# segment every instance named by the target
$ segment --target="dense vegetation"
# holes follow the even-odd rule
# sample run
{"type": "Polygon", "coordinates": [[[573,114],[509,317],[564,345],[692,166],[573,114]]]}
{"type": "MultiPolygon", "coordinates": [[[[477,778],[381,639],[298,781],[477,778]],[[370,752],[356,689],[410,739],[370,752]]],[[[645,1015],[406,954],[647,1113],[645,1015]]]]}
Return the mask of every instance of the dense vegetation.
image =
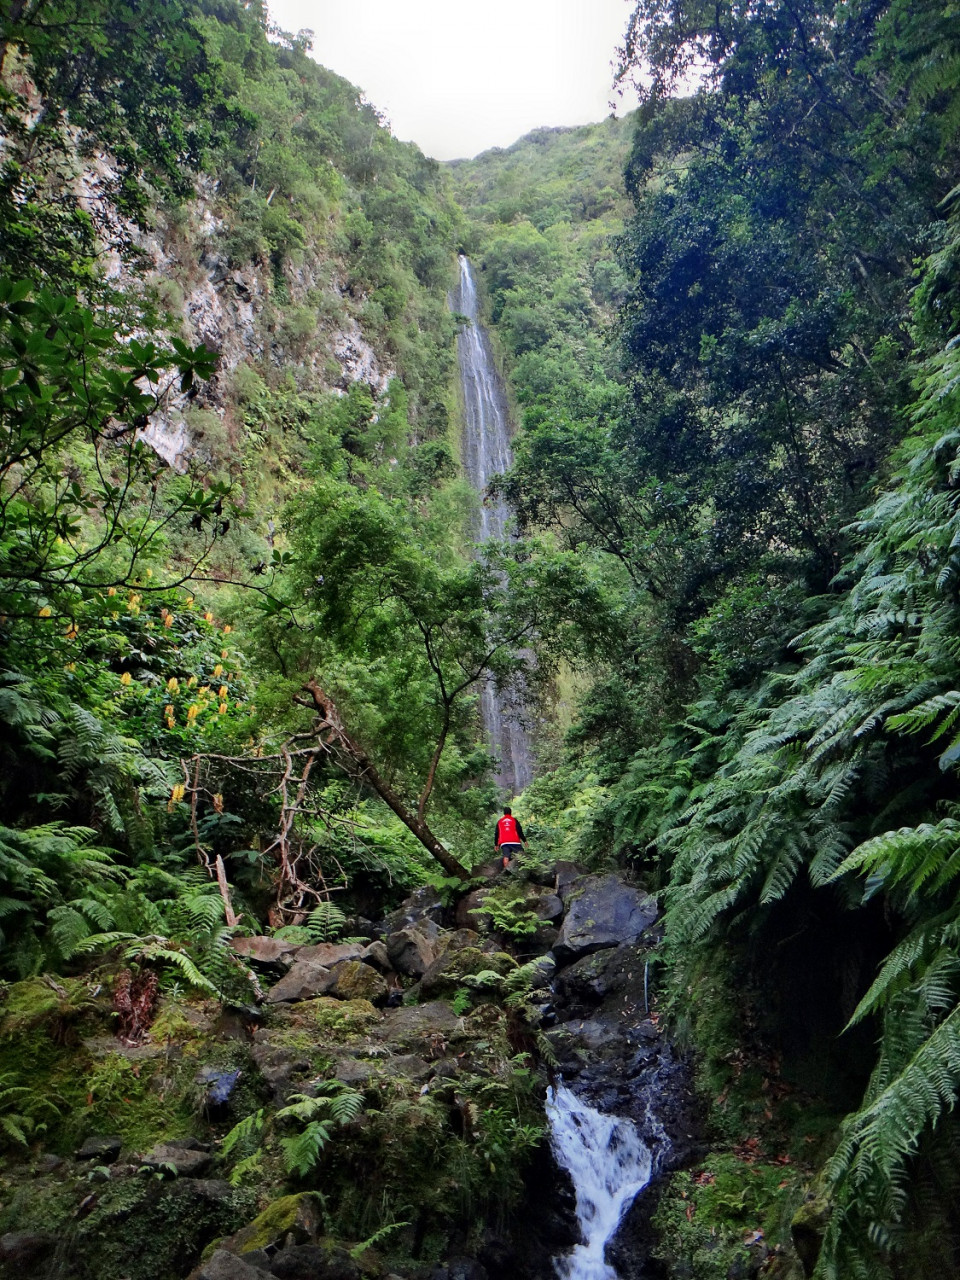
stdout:
{"type": "MultiPolygon", "coordinates": [[[[571,609],[568,653],[593,680],[571,732],[567,767],[531,787],[526,803],[575,847],[630,860],[661,882],[667,906],[666,960],[675,1014],[692,1025],[720,1111],[752,1088],[739,1079],[753,1034],[782,1058],[785,1087],[811,1091],[810,1107],[852,1108],[823,1177],[832,1208],[817,1275],[921,1275],[955,1251],[952,1109],[958,1093],[955,848],[957,628],[955,587],[957,44],[950,12],[942,6],[770,5],[760,9],[692,4],[638,6],[623,49],[622,75],[642,72],[645,97],[625,175],[635,209],[618,244],[624,296],[619,315],[622,390],[578,403],[559,378],[527,409],[507,487],[524,527],[540,533],[526,555],[574,554],[597,588],[589,632],[581,633],[571,609]],[[694,67],[701,86],[692,98],[671,97],[694,67]],[[717,1015],[724,1003],[747,1008],[744,1024],[717,1015]]],[[[491,316],[504,312],[500,246],[488,232],[491,316]]],[[[516,386],[529,385],[512,315],[500,319],[516,386]]]]}
{"type": "MultiPolygon", "coordinates": [[[[388,907],[443,866],[450,895],[485,848],[493,791],[475,709],[479,681],[524,672],[555,724],[541,735],[542,774],[518,805],[544,853],[628,866],[663,894],[660,1008],[696,1045],[718,1151],[677,1189],[720,1212],[746,1152],[782,1147],[787,1106],[812,1148],[789,1147],[816,1212],[818,1277],[913,1276],[960,1271],[954,1108],[960,1086],[956,775],[960,766],[957,481],[960,53],[955,12],[945,3],[643,4],[626,34],[620,74],[642,78],[644,105],[633,119],[538,133],[446,171],[391,136],[357,91],[309,58],[309,35],[272,32],[262,5],[231,0],[30,0],[0,5],[0,669],[0,975],[14,986],[5,1010],[26,1054],[4,1042],[0,1126],[12,1148],[49,1133],[66,1150],[84,1114],[146,1141],[188,1124],[188,1071],[167,1117],[125,1060],[86,1061],[80,1087],[66,1049],[105,980],[127,1029],[162,993],[168,1041],[190,1042],[183,992],[248,1001],[257,980],[229,943],[239,931],[320,943],[388,907]],[[517,510],[518,541],[471,556],[472,495],[458,476],[454,330],[445,300],[458,248],[474,255],[517,418],[516,464],[501,486],[517,510]]],[[[435,1216],[490,1212],[499,1162],[515,1204],[522,1158],[539,1139],[529,1070],[497,1023],[458,1102],[465,1130],[445,1146],[442,1108],[396,1096],[368,1121],[389,1153],[415,1147],[435,1216]]],[[[357,1119],[359,1093],[334,1086],[276,1111],[250,1092],[246,1119],[223,1144],[237,1178],[310,1179],[334,1127],[357,1119]]],[[[341,1170],[339,1222],[356,1235],[409,1224],[396,1153],[375,1203],[341,1170]]],[[[668,1195],[660,1216],[665,1258],[716,1271],[708,1229],[668,1195]]],[[[783,1164],[757,1170],[757,1214],[776,1201],[783,1164]]],[[[316,1029],[291,1017],[282,1043],[316,1054],[316,1029]]],[[[332,1044],[356,1034],[347,1014],[320,1010],[332,1044]]],[[[535,928],[505,903],[499,924],[535,928]]]]}

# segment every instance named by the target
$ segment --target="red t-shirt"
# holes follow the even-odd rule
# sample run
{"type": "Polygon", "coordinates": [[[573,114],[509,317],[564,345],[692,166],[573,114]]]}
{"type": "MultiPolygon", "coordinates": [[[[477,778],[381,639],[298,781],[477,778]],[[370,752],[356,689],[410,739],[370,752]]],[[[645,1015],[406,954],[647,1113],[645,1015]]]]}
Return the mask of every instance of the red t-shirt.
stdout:
{"type": "Polygon", "coordinates": [[[497,848],[502,844],[519,844],[524,840],[522,829],[516,819],[511,815],[505,815],[499,819],[496,829],[496,842],[497,848]]]}

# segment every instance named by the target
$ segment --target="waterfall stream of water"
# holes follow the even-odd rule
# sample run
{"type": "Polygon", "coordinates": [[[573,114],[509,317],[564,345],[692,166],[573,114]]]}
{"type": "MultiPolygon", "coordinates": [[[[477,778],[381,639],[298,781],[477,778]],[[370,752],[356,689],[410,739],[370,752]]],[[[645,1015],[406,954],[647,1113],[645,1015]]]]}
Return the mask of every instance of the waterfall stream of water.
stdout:
{"type": "MultiPolygon", "coordinates": [[[[469,320],[461,327],[457,343],[459,367],[465,408],[465,426],[463,442],[463,462],[467,477],[482,497],[477,541],[505,538],[510,511],[502,500],[485,497],[490,480],[507,470],[512,462],[506,394],[492,354],[489,338],[479,319],[477,288],[467,257],[460,255],[460,284],[450,297],[451,308],[469,320]]],[[[499,761],[496,781],[510,796],[519,793],[532,779],[532,759],[529,738],[520,720],[520,709],[513,700],[487,680],[480,699],[485,733],[499,761]]]]}
{"type": "Polygon", "coordinates": [[[547,1107],[551,1128],[551,1143],[557,1162],[569,1172],[576,1192],[576,1210],[583,1241],[568,1254],[554,1259],[558,1280],[617,1280],[617,1273],[605,1261],[605,1247],[614,1235],[624,1214],[635,1197],[650,1182],[653,1166],[652,1153],[640,1138],[636,1128],[630,1120],[603,1114],[586,1104],[565,1086],[559,1085],[549,1093],[547,1107]]]}

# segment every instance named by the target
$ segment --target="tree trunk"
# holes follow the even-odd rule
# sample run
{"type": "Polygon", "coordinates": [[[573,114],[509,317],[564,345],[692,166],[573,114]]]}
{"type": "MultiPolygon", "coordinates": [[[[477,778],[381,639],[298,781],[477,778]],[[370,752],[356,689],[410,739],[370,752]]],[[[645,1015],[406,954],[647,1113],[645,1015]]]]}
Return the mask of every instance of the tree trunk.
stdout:
{"type": "Polygon", "coordinates": [[[331,699],[322,691],[315,681],[311,680],[302,686],[304,691],[310,694],[313,704],[321,718],[320,731],[326,731],[347,757],[347,769],[356,779],[372,787],[396,815],[409,829],[449,875],[465,880],[469,878],[469,872],[442,844],[421,818],[408,807],[394,789],[381,776],[372,762],[360,746],[348,734],[331,699]]]}

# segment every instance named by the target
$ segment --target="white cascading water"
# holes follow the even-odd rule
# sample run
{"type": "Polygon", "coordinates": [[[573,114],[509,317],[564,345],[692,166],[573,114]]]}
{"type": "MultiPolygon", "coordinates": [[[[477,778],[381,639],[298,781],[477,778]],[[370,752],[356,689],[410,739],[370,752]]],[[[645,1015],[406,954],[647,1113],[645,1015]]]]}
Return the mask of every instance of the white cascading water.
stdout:
{"type": "Polygon", "coordinates": [[[569,1172],[576,1192],[576,1210],[583,1241],[568,1254],[554,1260],[559,1280],[617,1280],[616,1272],[604,1260],[605,1247],[615,1233],[625,1212],[635,1197],[649,1183],[653,1166],[652,1152],[642,1141],[631,1121],[602,1113],[587,1105],[567,1088],[561,1085],[549,1090],[547,1108],[551,1129],[551,1145],[558,1163],[569,1172]]]}
{"type": "MultiPolygon", "coordinates": [[[[470,320],[460,328],[457,346],[465,409],[463,461],[467,477],[483,498],[477,541],[505,538],[510,512],[504,501],[485,497],[490,480],[508,470],[512,462],[506,394],[494,361],[488,335],[479,320],[477,290],[468,259],[460,254],[460,283],[450,298],[450,307],[470,320]]],[[[488,680],[480,696],[484,730],[499,761],[496,783],[512,796],[518,794],[533,779],[532,760],[528,735],[519,720],[518,709],[488,680]]]]}

